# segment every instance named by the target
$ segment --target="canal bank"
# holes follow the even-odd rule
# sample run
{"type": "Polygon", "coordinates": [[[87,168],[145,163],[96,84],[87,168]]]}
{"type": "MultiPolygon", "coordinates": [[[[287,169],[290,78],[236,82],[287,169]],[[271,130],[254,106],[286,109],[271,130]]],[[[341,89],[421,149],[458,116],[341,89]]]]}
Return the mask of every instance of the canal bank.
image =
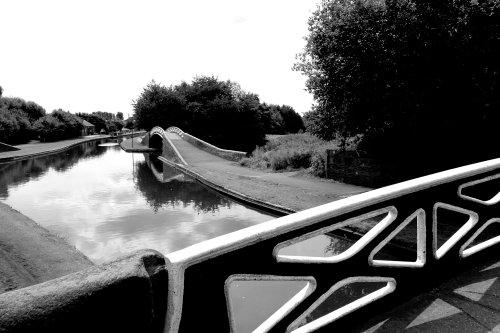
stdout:
{"type": "Polygon", "coordinates": [[[76,146],[83,143],[106,139],[110,139],[126,137],[132,135],[140,135],[144,134],[144,130],[133,134],[129,133],[115,136],[107,135],[93,135],[72,139],[50,142],[40,142],[24,144],[13,146],[19,149],[19,150],[0,152],[0,164],[46,155],[58,153],[76,146]]]}
{"type": "MultiPolygon", "coordinates": [[[[63,239],[50,232],[31,219],[5,204],[0,202],[0,293],[25,287],[46,281],[88,268],[94,265],[91,260],[63,239]]],[[[110,138],[116,138],[108,135],[94,135],[75,139],[44,143],[32,143],[15,146],[20,150],[0,152],[0,164],[23,160],[34,157],[58,153],[83,143],[110,138]]]]}
{"type": "Polygon", "coordinates": [[[45,229],[32,220],[7,205],[0,202],[0,219],[1,223],[0,234],[0,293],[40,283],[91,267],[93,263],[84,255],[64,240],[45,229]]]}

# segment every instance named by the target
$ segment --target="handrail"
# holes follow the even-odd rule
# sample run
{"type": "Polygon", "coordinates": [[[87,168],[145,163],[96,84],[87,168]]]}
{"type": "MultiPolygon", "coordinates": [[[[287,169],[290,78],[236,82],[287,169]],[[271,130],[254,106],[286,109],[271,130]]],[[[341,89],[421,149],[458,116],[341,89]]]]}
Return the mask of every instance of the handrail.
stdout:
{"type": "Polygon", "coordinates": [[[439,282],[439,276],[446,276],[466,263],[500,242],[500,235],[474,245],[474,241],[490,224],[500,222],[497,205],[500,195],[484,198],[477,193],[487,193],[480,188],[500,178],[500,158],[430,175],[367,192],[293,214],[212,239],[166,255],[169,278],[168,311],[165,332],[189,332],[201,321],[213,331],[235,331],[229,284],[235,281],[280,280],[302,280],[307,286],[261,325],[257,330],[268,332],[312,332],[322,327],[341,327],[342,323],[352,323],[357,312],[364,308],[376,309],[381,304],[429,287],[439,282]],[[372,225],[358,241],[343,253],[329,257],[283,254],[282,250],[288,246],[322,234],[359,224],[372,225]],[[329,297],[346,285],[358,282],[369,283],[383,283],[383,287],[319,318],[307,319],[329,297]],[[413,235],[415,260],[390,260],[379,258],[379,252],[400,234],[413,235]],[[460,227],[450,235],[440,235],[439,226],[446,224],[450,214],[465,217],[460,227]],[[211,306],[204,306],[200,300],[207,300],[211,306]]]}
{"type": "Polygon", "coordinates": [[[190,134],[182,131],[179,127],[171,126],[166,131],[178,134],[182,138],[187,141],[199,147],[200,148],[220,157],[234,161],[237,161],[246,156],[246,153],[241,151],[223,149],[213,145],[190,134]]]}

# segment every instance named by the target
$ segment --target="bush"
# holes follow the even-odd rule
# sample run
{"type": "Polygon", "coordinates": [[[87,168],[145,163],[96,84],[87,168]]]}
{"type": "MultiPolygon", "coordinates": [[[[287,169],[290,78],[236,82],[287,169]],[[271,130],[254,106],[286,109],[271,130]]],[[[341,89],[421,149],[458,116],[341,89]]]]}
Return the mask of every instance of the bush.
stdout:
{"type": "Polygon", "coordinates": [[[53,141],[78,137],[80,136],[83,127],[78,118],[75,115],[60,109],[59,110],[55,110],[50,114],[43,117],[36,121],[33,127],[35,131],[42,141],[53,141]]]}
{"type": "Polygon", "coordinates": [[[275,171],[283,170],[306,169],[313,174],[321,177],[325,174],[324,169],[325,163],[324,156],[327,149],[338,150],[339,146],[336,140],[329,141],[325,141],[309,134],[292,134],[288,135],[271,137],[265,146],[257,147],[249,158],[245,158],[240,161],[240,165],[254,168],[267,169],[269,168],[275,171]]]}
{"type": "Polygon", "coordinates": [[[324,155],[318,152],[316,152],[311,158],[311,163],[308,172],[318,177],[325,177],[326,175],[326,164],[325,160],[324,155]]]}
{"type": "Polygon", "coordinates": [[[29,141],[31,134],[31,125],[28,119],[25,114],[18,110],[9,110],[4,107],[0,109],[0,141],[13,144],[22,143],[29,141]]]}

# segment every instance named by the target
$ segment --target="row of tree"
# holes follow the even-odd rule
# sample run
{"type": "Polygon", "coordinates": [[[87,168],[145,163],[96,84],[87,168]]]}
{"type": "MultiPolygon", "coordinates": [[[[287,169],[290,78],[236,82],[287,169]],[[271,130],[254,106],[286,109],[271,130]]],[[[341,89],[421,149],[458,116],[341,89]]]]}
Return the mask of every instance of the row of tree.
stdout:
{"type": "Polygon", "coordinates": [[[294,133],[304,128],[301,116],[288,106],[269,105],[261,102],[256,94],[243,91],[237,83],[229,81],[222,81],[212,76],[198,76],[190,83],[183,82],[177,85],[167,87],[153,81],[146,86],[138,98],[133,103],[135,118],[138,127],[148,130],[155,126],[166,128],[170,126],[176,126],[187,132],[222,148],[249,151],[265,142],[265,134],[294,133]]]}
{"type": "Polygon", "coordinates": [[[0,86],[0,142],[15,144],[24,143],[32,139],[39,139],[43,141],[53,141],[78,137],[82,134],[83,125],[81,119],[85,119],[96,127],[98,133],[103,129],[106,133],[121,130],[126,123],[130,128],[134,125],[132,121],[125,122],[123,119],[123,113],[119,112],[116,116],[112,113],[99,111],[91,114],[79,114],[75,115],[61,109],[55,110],[51,113],[47,114],[45,109],[34,102],[29,101],[16,97],[2,97],[3,90],[0,86]]]}
{"type": "Polygon", "coordinates": [[[359,148],[378,158],[416,163],[416,156],[425,157],[427,166],[446,167],[499,156],[500,148],[494,144],[500,121],[500,1],[492,0],[473,1],[467,0],[322,0],[309,20],[309,32],[305,49],[299,56],[295,68],[307,76],[307,88],[314,96],[316,104],[313,110],[305,115],[307,130],[327,140],[336,137],[346,138],[354,136],[363,137],[359,148]]]}

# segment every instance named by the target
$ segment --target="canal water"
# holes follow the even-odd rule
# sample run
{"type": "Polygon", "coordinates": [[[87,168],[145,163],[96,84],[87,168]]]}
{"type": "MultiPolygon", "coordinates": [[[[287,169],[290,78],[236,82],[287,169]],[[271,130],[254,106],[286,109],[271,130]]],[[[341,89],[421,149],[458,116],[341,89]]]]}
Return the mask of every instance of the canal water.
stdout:
{"type": "Polygon", "coordinates": [[[61,153],[0,165],[0,200],[17,210],[66,240],[96,263],[105,262],[139,249],[150,248],[165,254],[214,237],[272,219],[271,215],[248,208],[223,196],[193,180],[183,176],[147,154],[125,153],[115,141],[88,142],[61,153]]]}
{"type": "MultiPolygon", "coordinates": [[[[272,215],[247,207],[224,196],[179,173],[149,154],[127,153],[121,150],[116,139],[88,142],[60,153],[0,165],[0,201],[6,203],[73,245],[97,264],[109,261],[139,249],[150,248],[166,254],[217,236],[273,219],[272,215]]],[[[259,282],[235,281],[229,289],[237,332],[249,332],[254,329],[304,286],[296,281],[267,283],[259,282]]],[[[346,249],[346,245],[337,239],[325,235],[298,246],[292,246],[280,254],[321,256],[331,256],[346,249]]]]}

